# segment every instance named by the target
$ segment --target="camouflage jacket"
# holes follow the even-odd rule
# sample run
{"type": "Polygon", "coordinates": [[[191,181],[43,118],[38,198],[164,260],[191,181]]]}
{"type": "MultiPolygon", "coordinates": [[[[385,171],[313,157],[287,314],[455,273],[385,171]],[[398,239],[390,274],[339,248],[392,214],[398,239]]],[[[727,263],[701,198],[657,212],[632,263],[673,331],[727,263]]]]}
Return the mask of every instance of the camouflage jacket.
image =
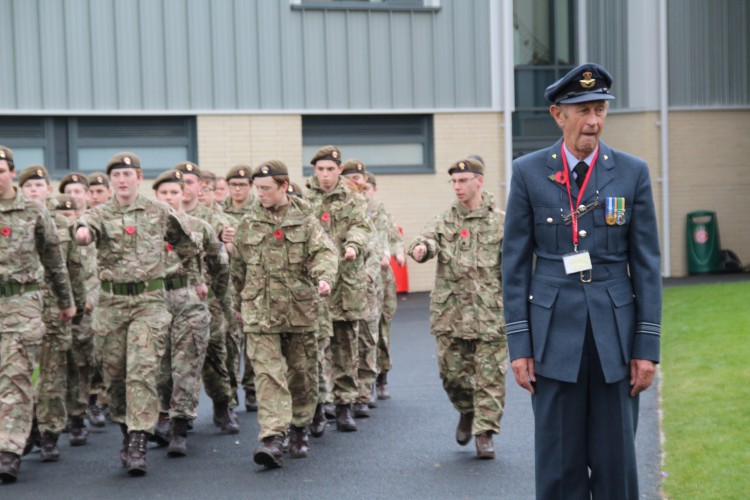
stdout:
{"type": "Polygon", "coordinates": [[[306,198],[313,206],[313,210],[323,228],[332,240],[340,259],[338,271],[337,284],[328,303],[333,321],[352,321],[366,318],[367,310],[367,298],[366,293],[367,275],[365,267],[366,251],[371,241],[371,224],[367,215],[367,207],[362,197],[345,188],[341,179],[331,192],[327,193],[320,187],[316,177],[308,179],[306,198]],[[357,254],[355,261],[343,261],[345,247],[353,247],[357,254]]]}
{"type": "Polygon", "coordinates": [[[491,341],[506,339],[502,302],[501,267],[501,247],[503,235],[504,213],[495,203],[491,194],[484,192],[482,207],[469,212],[456,201],[447,212],[437,217],[412,243],[409,248],[410,255],[418,244],[424,244],[427,249],[425,260],[437,257],[437,266],[435,286],[431,294],[430,318],[432,333],[438,335],[448,335],[458,338],[491,341]]]}
{"type": "Polygon", "coordinates": [[[240,293],[243,328],[246,333],[311,333],[318,329],[318,281],[323,280],[334,286],[338,268],[337,254],[331,242],[315,218],[300,200],[290,197],[290,204],[279,214],[268,210],[258,203],[243,218],[237,230],[231,265],[231,275],[235,289],[240,293]]]}
{"type": "MultiPolygon", "coordinates": [[[[114,197],[104,204],[93,208],[84,213],[75,224],[73,234],[79,227],[88,226],[97,245],[98,271],[100,280],[120,283],[145,282],[153,279],[166,277],[166,268],[163,256],[165,243],[169,243],[183,260],[187,260],[198,255],[201,247],[192,239],[191,231],[185,227],[178,214],[163,203],[153,201],[139,195],[130,206],[121,206],[114,197]]],[[[187,275],[197,283],[200,278],[200,269],[195,265],[186,270],[187,275]]]]}
{"type": "MultiPolygon", "coordinates": [[[[67,268],[75,305],[77,309],[77,314],[82,315],[85,307],[87,296],[87,292],[85,278],[85,272],[82,261],[82,249],[72,241],[70,230],[72,223],[69,219],[57,213],[52,214],[60,244],[60,249],[67,268]]],[[[54,303],[55,299],[51,284],[45,280],[43,287],[44,291],[45,309],[51,309],[44,312],[48,315],[56,316],[59,310],[54,303]]]]}
{"type": "Polygon", "coordinates": [[[238,208],[233,206],[231,197],[227,197],[223,205],[223,213],[227,221],[236,228],[244,215],[252,209],[256,201],[255,196],[251,193],[250,193],[244,205],[238,208]]]}
{"type": "Polygon", "coordinates": [[[192,210],[184,212],[191,216],[196,217],[208,223],[216,234],[217,238],[221,239],[222,233],[225,227],[233,225],[226,215],[221,211],[213,210],[199,203],[192,210]]]}
{"type": "MultiPolygon", "coordinates": [[[[50,286],[57,300],[57,306],[64,310],[74,305],[73,297],[66,265],[61,251],[59,238],[54,221],[44,206],[37,202],[26,199],[17,189],[15,198],[5,203],[0,203],[0,284],[28,284],[37,283],[41,286],[45,280],[50,286]]],[[[9,310],[2,313],[8,314],[9,310]]]]}

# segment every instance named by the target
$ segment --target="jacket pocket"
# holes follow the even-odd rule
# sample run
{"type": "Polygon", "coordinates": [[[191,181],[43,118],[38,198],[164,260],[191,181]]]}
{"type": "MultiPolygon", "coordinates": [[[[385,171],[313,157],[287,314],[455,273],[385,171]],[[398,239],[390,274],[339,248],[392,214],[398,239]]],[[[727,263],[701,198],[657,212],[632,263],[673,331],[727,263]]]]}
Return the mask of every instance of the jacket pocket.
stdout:
{"type": "Polygon", "coordinates": [[[542,362],[545,348],[549,333],[549,328],[555,304],[559,291],[558,287],[539,281],[532,279],[529,294],[529,316],[535,362],[542,362]]]}
{"type": "Polygon", "coordinates": [[[608,286],[607,290],[612,302],[624,363],[629,363],[632,350],[632,345],[635,334],[635,300],[633,294],[632,284],[628,281],[622,281],[608,286]]]}
{"type": "Polygon", "coordinates": [[[455,310],[456,302],[455,298],[451,299],[454,293],[449,289],[434,289],[431,293],[430,322],[432,332],[444,332],[452,330],[456,325],[456,319],[455,310]]]}

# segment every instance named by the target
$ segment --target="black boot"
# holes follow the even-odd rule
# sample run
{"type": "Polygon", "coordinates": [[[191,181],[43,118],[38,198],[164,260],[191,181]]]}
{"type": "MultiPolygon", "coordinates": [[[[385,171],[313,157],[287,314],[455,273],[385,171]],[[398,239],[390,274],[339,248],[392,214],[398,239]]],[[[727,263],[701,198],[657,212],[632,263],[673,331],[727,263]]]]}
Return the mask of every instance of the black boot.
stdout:
{"type": "Polygon", "coordinates": [[[16,481],[20,467],[21,459],[17,454],[3,451],[4,452],[0,452],[0,482],[5,483],[12,483],[16,481]]]}
{"type": "Polygon", "coordinates": [[[309,435],[307,427],[300,427],[290,426],[290,447],[289,451],[292,458],[307,458],[309,455],[309,435]]]}
{"type": "Polygon", "coordinates": [[[159,415],[158,420],[153,432],[152,439],[156,442],[161,446],[167,445],[170,441],[170,421],[169,414],[165,412],[160,412],[159,415]]]}
{"type": "Polygon", "coordinates": [[[258,404],[256,396],[256,393],[254,389],[245,389],[245,406],[247,412],[258,412],[258,404]]]}
{"type": "Polygon", "coordinates": [[[71,446],[82,446],[87,444],[88,431],[85,424],[83,416],[79,417],[71,417],[70,424],[70,431],[69,442],[71,446]]]}
{"type": "Polygon", "coordinates": [[[145,431],[131,431],[129,434],[129,439],[126,465],[128,474],[132,476],[144,476],[147,472],[146,448],[148,437],[145,431]]]}
{"type": "Polygon", "coordinates": [[[310,427],[310,431],[313,437],[322,437],[325,432],[327,425],[327,420],[324,412],[322,403],[318,403],[315,412],[312,423],[310,427]]]}
{"type": "Polygon", "coordinates": [[[58,461],[60,457],[59,449],[57,443],[59,434],[46,431],[42,433],[40,442],[41,452],[41,462],[49,462],[58,461]]]}
{"type": "Polygon", "coordinates": [[[387,376],[387,372],[384,371],[377,375],[376,383],[377,399],[384,400],[390,399],[391,395],[388,388],[387,376]]]}
{"type": "Polygon", "coordinates": [[[280,468],[283,464],[283,456],[282,435],[274,435],[263,439],[261,443],[254,451],[254,462],[267,468],[280,468]]]}
{"type": "Polygon", "coordinates": [[[41,434],[39,430],[38,425],[36,418],[33,418],[32,429],[28,438],[27,439],[26,444],[22,453],[22,457],[32,452],[34,447],[41,447],[41,434]]]}
{"type": "Polygon", "coordinates": [[[119,424],[121,431],[123,436],[122,447],[120,451],[120,456],[123,468],[127,466],[127,458],[129,442],[129,435],[127,426],[124,424],[119,424]]]}
{"type": "Polygon", "coordinates": [[[338,431],[347,432],[357,431],[357,427],[353,417],[352,407],[348,404],[336,404],[336,426],[338,431]]]}
{"type": "Polygon", "coordinates": [[[240,432],[238,421],[235,413],[229,409],[227,400],[222,402],[214,402],[214,408],[213,421],[215,425],[221,429],[222,433],[229,434],[236,434],[240,432]]]}
{"type": "Polygon", "coordinates": [[[365,403],[355,403],[353,406],[353,410],[354,418],[368,418],[370,415],[370,407],[365,403]]]}
{"type": "Polygon", "coordinates": [[[169,447],[167,453],[169,457],[181,457],[187,455],[187,435],[188,419],[176,418],[172,420],[170,436],[169,447]]]}
{"type": "Polygon", "coordinates": [[[91,426],[99,428],[106,426],[106,421],[104,413],[101,407],[97,403],[97,394],[93,394],[89,396],[89,404],[86,412],[88,416],[89,422],[91,426]]]}

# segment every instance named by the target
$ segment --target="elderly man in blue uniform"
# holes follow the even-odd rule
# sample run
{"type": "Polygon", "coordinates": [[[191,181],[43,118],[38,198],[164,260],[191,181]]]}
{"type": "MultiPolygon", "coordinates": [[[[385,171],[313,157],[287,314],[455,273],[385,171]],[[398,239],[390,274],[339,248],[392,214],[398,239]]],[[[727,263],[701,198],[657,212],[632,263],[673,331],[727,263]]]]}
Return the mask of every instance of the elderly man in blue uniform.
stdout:
{"type": "Polygon", "coordinates": [[[611,148],[599,140],[608,112],[613,77],[598,64],[582,64],[546,89],[545,96],[551,103],[550,113],[562,131],[563,138],[551,147],[515,159],[505,221],[502,268],[504,302],[510,355],[516,382],[531,393],[535,420],[536,495],[538,499],[638,499],[638,485],[634,440],[638,416],[639,393],[650,386],[660,354],[661,284],[658,233],[648,168],[645,161],[611,148]]]}

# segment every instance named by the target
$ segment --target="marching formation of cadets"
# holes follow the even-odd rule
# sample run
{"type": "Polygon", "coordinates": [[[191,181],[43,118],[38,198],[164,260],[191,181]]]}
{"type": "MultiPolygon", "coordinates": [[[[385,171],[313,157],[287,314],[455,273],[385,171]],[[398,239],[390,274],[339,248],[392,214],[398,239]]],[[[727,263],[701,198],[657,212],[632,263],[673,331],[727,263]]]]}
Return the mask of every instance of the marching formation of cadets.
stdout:
{"type": "Polygon", "coordinates": [[[166,447],[168,456],[179,457],[188,454],[188,432],[197,414],[201,385],[213,404],[213,423],[225,434],[238,434],[238,391],[243,390],[246,411],[257,412],[261,432],[253,461],[268,468],[281,467],[285,451],[293,458],[306,458],[310,452],[310,436],[323,437],[329,418],[341,432],[357,431],[356,418],[368,417],[379,399],[389,399],[388,378],[391,321],[396,307],[396,287],[390,257],[405,265],[404,241],[391,216],[376,199],[377,181],[360,160],[342,161],[340,150],[332,146],[321,148],[310,161],[315,170],[304,191],[289,180],[287,167],[280,161],[234,166],[223,179],[190,162],[179,163],[152,182],[156,202],[138,193],[143,177],[139,156],[128,152],[116,154],[103,171],[87,175],[73,172],[61,180],[58,196],[53,194],[47,169],[35,164],[16,172],[11,149],[0,146],[0,417],[0,478],[5,484],[16,481],[22,457],[38,448],[42,462],[58,461],[60,434],[67,432],[71,446],[87,445],[87,426],[104,427],[109,419],[123,431],[120,458],[129,475],[139,476],[147,473],[146,444],[152,440],[166,447]]]}

